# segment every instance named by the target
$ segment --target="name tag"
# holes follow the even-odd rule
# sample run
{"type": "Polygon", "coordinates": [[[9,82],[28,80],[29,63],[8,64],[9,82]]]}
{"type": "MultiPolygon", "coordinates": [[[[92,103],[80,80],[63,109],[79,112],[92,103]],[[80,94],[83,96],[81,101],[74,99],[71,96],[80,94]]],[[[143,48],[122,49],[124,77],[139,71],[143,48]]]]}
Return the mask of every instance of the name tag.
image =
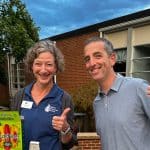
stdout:
{"type": "Polygon", "coordinates": [[[21,106],[21,108],[31,109],[33,104],[33,102],[29,101],[27,101],[23,100],[21,106]]]}
{"type": "Polygon", "coordinates": [[[40,150],[39,142],[37,141],[30,141],[29,150],[40,150]]]}

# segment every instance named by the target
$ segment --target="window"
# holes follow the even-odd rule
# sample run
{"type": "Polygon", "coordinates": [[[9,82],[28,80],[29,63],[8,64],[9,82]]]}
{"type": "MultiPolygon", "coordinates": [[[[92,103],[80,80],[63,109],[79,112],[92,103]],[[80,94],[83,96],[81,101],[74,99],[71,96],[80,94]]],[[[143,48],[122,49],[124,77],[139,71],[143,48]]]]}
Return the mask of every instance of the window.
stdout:
{"type": "Polygon", "coordinates": [[[115,65],[114,64],[114,68],[115,72],[122,74],[124,77],[126,74],[126,65],[127,51],[126,49],[116,49],[115,51],[117,55],[117,61],[115,65]]]}
{"type": "Polygon", "coordinates": [[[132,75],[135,77],[139,77],[144,79],[150,81],[150,44],[145,45],[135,46],[134,49],[133,66],[132,75]]]}
{"type": "Polygon", "coordinates": [[[16,64],[11,64],[12,73],[12,77],[11,78],[12,82],[11,85],[12,83],[12,88],[16,88],[19,89],[24,87],[25,83],[25,79],[24,64],[23,63],[20,63],[16,64]]]}

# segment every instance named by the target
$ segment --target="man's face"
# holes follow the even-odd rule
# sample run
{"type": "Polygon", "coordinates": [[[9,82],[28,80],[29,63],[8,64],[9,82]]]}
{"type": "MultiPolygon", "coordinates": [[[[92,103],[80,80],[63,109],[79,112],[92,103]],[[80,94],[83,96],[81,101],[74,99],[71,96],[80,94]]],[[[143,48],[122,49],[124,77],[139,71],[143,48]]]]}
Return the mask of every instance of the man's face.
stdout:
{"type": "Polygon", "coordinates": [[[110,75],[113,70],[113,65],[115,64],[116,58],[114,53],[108,55],[105,49],[104,48],[104,43],[100,41],[95,41],[97,42],[92,42],[85,46],[84,51],[84,58],[85,66],[87,70],[94,80],[98,81],[99,82],[103,81],[109,78],[110,75]]]}

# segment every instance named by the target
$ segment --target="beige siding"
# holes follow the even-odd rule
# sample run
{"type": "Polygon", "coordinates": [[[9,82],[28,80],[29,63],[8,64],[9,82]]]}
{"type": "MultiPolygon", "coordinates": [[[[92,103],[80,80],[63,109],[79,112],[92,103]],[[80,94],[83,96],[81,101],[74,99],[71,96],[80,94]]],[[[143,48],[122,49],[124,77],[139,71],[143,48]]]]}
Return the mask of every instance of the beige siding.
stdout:
{"type": "Polygon", "coordinates": [[[134,38],[133,43],[134,47],[135,45],[139,45],[150,44],[150,25],[145,26],[136,28],[134,28],[133,34],[134,38]]]}
{"type": "Polygon", "coordinates": [[[104,35],[104,37],[110,40],[113,44],[115,49],[127,47],[127,30],[123,31],[121,31],[110,33],[104,35]]]}

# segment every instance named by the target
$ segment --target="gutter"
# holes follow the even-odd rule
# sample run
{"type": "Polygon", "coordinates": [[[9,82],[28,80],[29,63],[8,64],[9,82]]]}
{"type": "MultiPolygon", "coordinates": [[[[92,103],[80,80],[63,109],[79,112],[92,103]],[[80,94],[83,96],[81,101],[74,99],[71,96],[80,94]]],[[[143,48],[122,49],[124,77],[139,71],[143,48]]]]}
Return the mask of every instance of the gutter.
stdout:
{"type": "MultiPolygon", "coordinates": [[[[125,22],[118,24],[110,26],[104,27],[105,28],[101,28],[97,31],[102,32],[112,30],[126,27],[132,25],[146,22],[150,21],[150,16],[149,16],[147,17],[146,17],[134,20],[125,22]]],[[[150,22],[149,23],[150,25],[150,22]]]]}

